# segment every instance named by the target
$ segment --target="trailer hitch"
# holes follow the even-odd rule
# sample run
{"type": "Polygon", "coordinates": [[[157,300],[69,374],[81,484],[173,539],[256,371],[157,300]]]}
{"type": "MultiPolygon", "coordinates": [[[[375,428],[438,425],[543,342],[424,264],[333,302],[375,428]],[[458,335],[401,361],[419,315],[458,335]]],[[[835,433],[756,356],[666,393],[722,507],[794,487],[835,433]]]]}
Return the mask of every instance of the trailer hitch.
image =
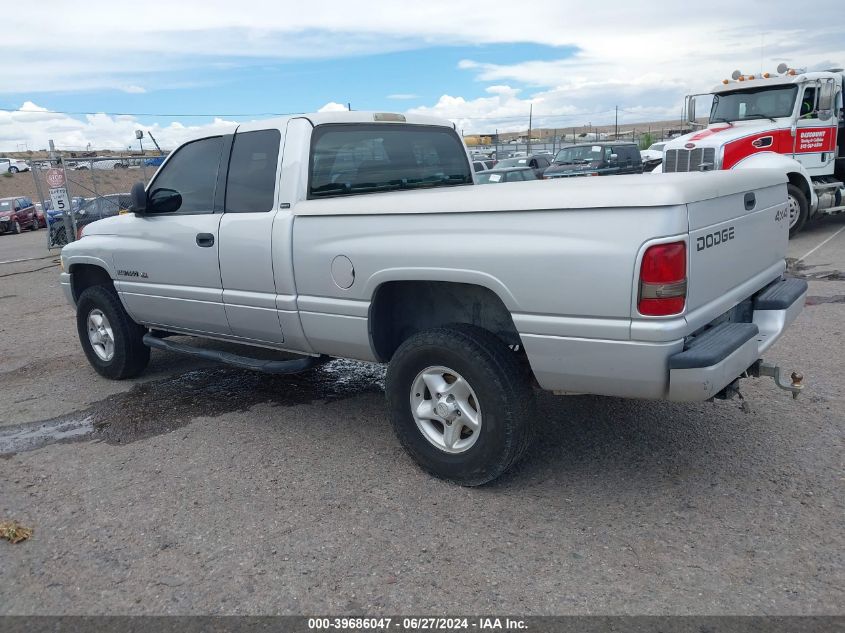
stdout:
{"type": "Polygon", "coordinates": [[[804,387],[802,373],[791,372],[791,383],[787,383],[781,379],[781,367],[764,362],[763,359],[759,360],[750,367],[748,372],[751,376],[758,377],[771,377],[779,388],[792,392],[792,399],[796,399],[804,387]]]}

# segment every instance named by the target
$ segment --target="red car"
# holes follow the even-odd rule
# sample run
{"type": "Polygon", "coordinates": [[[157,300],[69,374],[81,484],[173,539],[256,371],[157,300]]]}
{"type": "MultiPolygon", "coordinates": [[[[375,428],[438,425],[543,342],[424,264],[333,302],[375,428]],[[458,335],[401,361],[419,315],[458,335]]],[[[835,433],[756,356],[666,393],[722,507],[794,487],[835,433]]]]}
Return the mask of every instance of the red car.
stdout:
{"type": "Polygon", "coordinates": [[[40,226],[35,206],[30,198],[24,197],[16,197],[14,198],[4,198],[0,199],[0,233],[12,232],[18,234],[25,228],[33,230],[37,230],[40,226]]]}

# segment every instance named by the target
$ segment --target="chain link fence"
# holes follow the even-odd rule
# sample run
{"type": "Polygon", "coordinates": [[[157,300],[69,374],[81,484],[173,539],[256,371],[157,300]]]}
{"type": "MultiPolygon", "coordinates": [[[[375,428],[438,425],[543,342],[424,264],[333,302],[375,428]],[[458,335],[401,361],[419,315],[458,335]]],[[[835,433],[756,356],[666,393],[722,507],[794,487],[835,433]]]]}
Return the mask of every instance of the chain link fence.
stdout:
{"type": "MultiPolygon", "coordinates": [[[[619,130],[617,135],[612,129],[584,128],[574,128],[563,130],[558,130],[556,135],[528,142],[524,137],[516,140],[494,139],[492,143],[482,144],[467,144],[471,154],[482,154],[497,159],[502,159],[524,155],[529,153],[536,154],[544,153],[554,154],[562,148],[577,144],[582,144],[595,142],[626,141],[636,143],[640,149],[646,149],[652,144],[666,141],[692,131],[680,124],[674,127],[656,127],[646,126],[619,130]]],[[[483,137],[492,135],[477,135],[483,137]]]]}
{"type": "Polygon", "coordinates": [[[157,168],[156,158],[131,156],[39,159],[33,160],[31,170],[37,193],[37,205],[46,221],[48,249],[59,248],[79,238],[85,226],[98,220],[127,212],[130,205],[130,189],[137,180],[147,183],[157,168]],[[70,205],[70,209],[54,209],[46,176],[51,169],[64,170],[65,184],[70,205]]]}

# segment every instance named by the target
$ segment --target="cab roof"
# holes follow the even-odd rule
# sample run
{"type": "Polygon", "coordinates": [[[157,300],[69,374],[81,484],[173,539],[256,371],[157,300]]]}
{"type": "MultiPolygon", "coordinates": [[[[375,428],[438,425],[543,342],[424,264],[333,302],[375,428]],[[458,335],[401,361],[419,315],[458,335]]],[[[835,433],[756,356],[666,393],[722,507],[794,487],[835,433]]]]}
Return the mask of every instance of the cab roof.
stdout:
{"type": "Polygon", "coordinates": [[[273,128],[284,129],[289,120],[297,118],[307,119],[314,126],[337,123],[374,123],[387,125],[401,123],[416,125],[440,126],[455,129],[455,125],[450,121],[441,118],[421,115],[367,111],[326,111],[328,112],[307,113],[256,121],[247,122],[238,126],[237,131],[242,132],[273,128]]]}
{"type": "Polygon", "coordinates": [[[712,90],[713,93],[721,93],[739,90],[775,86],[780,86],[797,85],[818,79],[829,79],[838,75],[840,82],[842,77],[842,70],[831,70],[833,71],[809,72],[797,73],[793,75],[788,74],[773,76],[766,78],[759,75],[753,75],[754,79],[735,80],[729,79],[715,86],[712,90]]]}

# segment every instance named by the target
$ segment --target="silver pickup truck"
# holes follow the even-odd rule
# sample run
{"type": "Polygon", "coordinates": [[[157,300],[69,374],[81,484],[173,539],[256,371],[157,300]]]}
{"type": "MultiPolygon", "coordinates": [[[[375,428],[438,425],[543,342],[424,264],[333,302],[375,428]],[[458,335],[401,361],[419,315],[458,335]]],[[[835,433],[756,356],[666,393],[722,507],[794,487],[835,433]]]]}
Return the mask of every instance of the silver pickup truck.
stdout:
{"type": "Polygon", "coordinates": [[[140,375],[155,347],[271,373],[306,372],[330,356],[389,363],[385,385],[392,423],[404,448],[429,473],[468,486],[496,479],[523,454],[532,436],[534,386],[561,394],[585,393],[634,398],[702,401],[735,393],[738,377],[768,375],[797,396],[801,377],[787,381],[761,358],[803,308],[807,283],[784,277],[788,230],[786,177],[766,170],[543,181],[476,187],[467,151],[451,123],[436,119],[380,113],[348,112],[306,115],[241,125],[234,134],[192,140],[171,153],[148,185],[133,188],[133,213],[95,222],[62,251],[62,286],[76,310],[79,339],[90,363],[101,375],[118,380],[140,375]],[[171,339],[176,334],[295,353],[299,356],[236,353],[171,339]]]}

